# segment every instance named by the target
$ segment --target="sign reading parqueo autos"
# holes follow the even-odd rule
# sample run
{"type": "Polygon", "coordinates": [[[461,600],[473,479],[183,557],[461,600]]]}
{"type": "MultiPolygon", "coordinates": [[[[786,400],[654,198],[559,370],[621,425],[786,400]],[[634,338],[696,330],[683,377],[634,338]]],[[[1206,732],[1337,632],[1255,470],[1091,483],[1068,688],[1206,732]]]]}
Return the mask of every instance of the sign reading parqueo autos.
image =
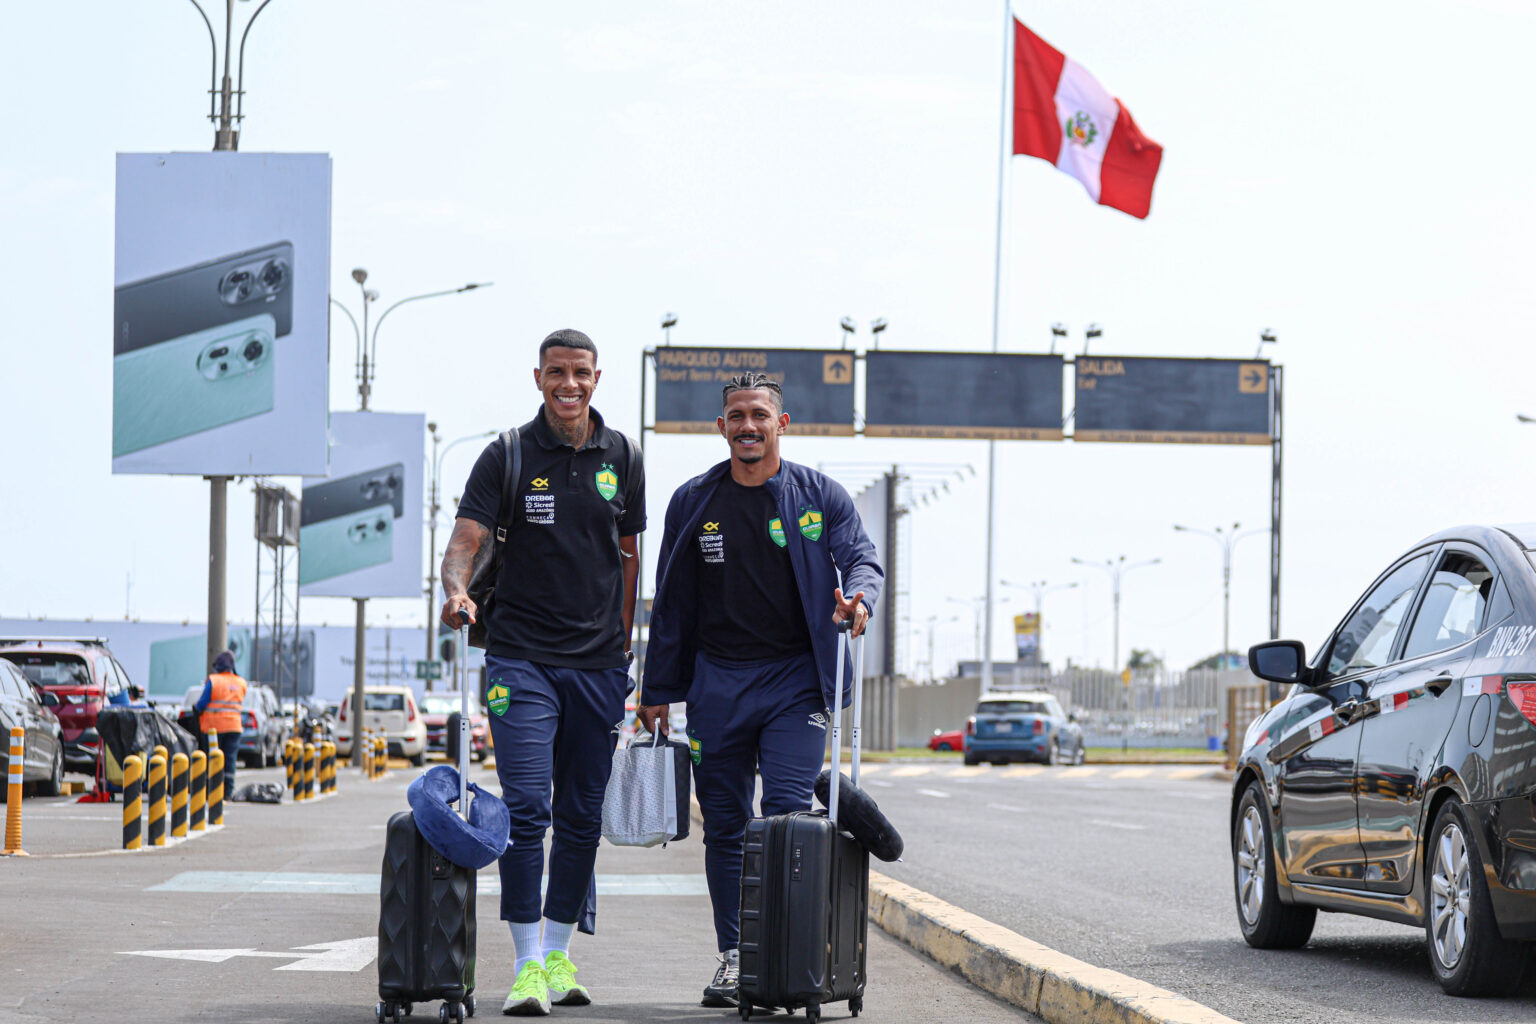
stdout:
{"type": "Polygon", "coordinates": [[[791,418],[791,431],[798,434],[850,436],[854,435],[854,352],[825,350],[663,347],[656,350],[655,430],[659,433],[713,433],[722,408],[722,387],[734,376],[749,372],[764,373],[783,388],[785,409],[791,418]]]}

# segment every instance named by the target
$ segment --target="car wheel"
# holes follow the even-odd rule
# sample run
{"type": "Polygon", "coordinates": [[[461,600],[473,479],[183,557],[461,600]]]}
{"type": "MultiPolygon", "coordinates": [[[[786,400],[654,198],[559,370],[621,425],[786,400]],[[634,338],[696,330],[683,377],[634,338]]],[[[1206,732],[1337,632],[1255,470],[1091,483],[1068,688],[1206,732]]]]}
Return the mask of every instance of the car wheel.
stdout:
{"type": "Polygon", "coordinates": [[[422,767],[425,763],[425,750],[423,750],[410,757],[410,763],[416,767],[422,767]]]}
{"type": "Polygon", "coordinates": [[[1079,739],[1076,751],[1072,763],[1079,766],[1086,762],[1086,751],[1085,742],[1079,739]]]}
{"type": "Polygon", "coordinates": [[[1460,802],[1452,797],[1439,809],[1430,838],[1426,890],[1426,937],[1431,966],[1444,992],[1459,996],[1509,995],[1521,986],[1529,951],[1523,943],[1502,939],[1495,923],[1482,863],[1460,802]]]}
{"type": "Polygon", "coordinates": [[[39,794],[43,796],[58,796],[62,793],[64,766],[62,746],[56,748],[49,777],[38,784],[39,794]]]}
{"type": "Polygon", "coordinates": [[[948,752],[953,749],[949,743],[945,742],[940,742],[934,749],[939,752],[948,752]]]}
{"type": "Polygon", "coordinates": [[[1052,766],[1060,765],[1061,761],[1059,742],[1057,738],[1053,737],[1050,743],[1046,758],[1046,764],[1052,766]]]}
{"type": "Polygon", "coordinates": [[[980,763],[979,757],[968,751],[963,754],[963,763],[968,766],[974,766],[980,763]]]}
{"type": "Polygon", "coordinates": [[[1257,949],[1296,949],[1307,943],[1315,923],[1317,908],[1280,902],[1274,868],[1270,825],[1260,784],[1256,780],[1245,790],[1238,807],[1233,833],[1234,891],[1240,926],[1246,941],[1257,949]]]}

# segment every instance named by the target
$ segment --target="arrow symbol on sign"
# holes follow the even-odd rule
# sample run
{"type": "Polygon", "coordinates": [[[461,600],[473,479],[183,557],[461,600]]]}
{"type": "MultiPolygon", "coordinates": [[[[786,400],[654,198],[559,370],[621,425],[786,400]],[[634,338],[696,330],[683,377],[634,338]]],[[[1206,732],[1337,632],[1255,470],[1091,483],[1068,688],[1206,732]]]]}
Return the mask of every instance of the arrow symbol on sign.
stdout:
{"type": "Polygon", "coordinates": [[[282,970],[340,972],[358,972],[373,961],[376,955],[377,938],[371,937],[302,946],[288,952],[263,951],[252,948],[202,949],[135,951],[120,951],[120,955],[130,955],[208,963],[222,963],[236,957],[271,958],[292,961],[274,969],[282,970]]]}
{"type": "Polygon", "coordinates": [[[832,362],[828,371],[835,377],[840,379],[846,374],[847,370],[846,363],[840,360],[832,362]]]}
{"type": "Polygon", "coordinates": [[[1265,378],[1256,370],[1251,370],[1248,375],[1246,381],[1250,387],[1255,388],[1261,387],[1265,378]]]}

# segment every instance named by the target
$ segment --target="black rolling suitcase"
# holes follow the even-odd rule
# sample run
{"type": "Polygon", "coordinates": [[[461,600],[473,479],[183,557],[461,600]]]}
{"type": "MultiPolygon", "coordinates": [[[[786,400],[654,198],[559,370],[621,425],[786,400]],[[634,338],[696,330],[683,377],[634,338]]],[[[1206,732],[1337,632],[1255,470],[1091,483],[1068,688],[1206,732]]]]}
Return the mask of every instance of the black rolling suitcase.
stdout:
{"type": "MultiPolygon", "coordinates": [[[[381,902],[377,957],[380,1001],[376,1007],[376,1021],[402,1021],[402,1014],[410,1014],[414,1003],[441,1000],[439,1020],[461,1022],[474,1013],[477,872],[448,861],[427,842],[417,827],[411,811],[394,814],[387,825],[381,884],[381,902]]],[[[457,748],[461,783],[459,814],[465,813],[469,805],[464,785],[468,775],[469,721],[467,678],[460,682],[464,705],[457,748]]],[[[461,629],[458,662],[464,667],[468,629],[461,629]]]]}
{"type": "MultiPolygon", "coordinates": [[[[841,709],[833,714],[831,787],[827,813],[800,812],[749,821],[744,842],[740,921],[739,1016],[745,1021],[756,1008],[777,1007],[790,1010],[804,1006],[807,1021],[816,1024],[824,1004],[846,1001],[854,1017],[861,1011],[866,980],[866,950],[868,907],[868,851],[836,826],[841,748],[841,709]]],[[[857,783],[863,636],[858,639],[854,678],[852,778],[857,783]]],[[[837,679],[842,682],[846,637],[838,636],[837,679]]]]}

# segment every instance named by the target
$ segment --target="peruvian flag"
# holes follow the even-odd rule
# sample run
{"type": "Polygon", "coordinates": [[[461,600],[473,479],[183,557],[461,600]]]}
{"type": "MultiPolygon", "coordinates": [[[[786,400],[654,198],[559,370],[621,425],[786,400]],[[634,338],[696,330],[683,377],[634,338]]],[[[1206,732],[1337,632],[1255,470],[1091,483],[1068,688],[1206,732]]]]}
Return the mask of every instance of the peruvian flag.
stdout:
{"type": "Polygon", "coordinates": [[[1042,40],[1015,17],[1015,77],[1013,154],[1042,158],[1078,180],[1097,203],[1118,209],[1137,218],[1145,218],[1149,211],[1153,187],[1162,156],[1162,147],[1142,134],[1126,108],[1097,82],[1087,71],[1042,40]]]}

